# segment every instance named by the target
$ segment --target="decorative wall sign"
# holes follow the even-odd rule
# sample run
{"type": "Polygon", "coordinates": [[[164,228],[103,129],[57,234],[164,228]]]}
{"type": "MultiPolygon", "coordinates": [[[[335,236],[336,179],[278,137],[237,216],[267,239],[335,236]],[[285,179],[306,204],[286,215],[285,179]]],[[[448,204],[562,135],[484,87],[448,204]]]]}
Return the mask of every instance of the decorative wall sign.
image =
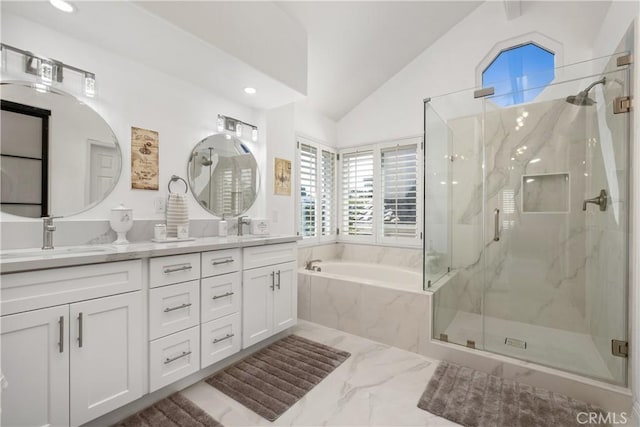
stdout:
{"type": "Polygon", "coordinates": [[[275,158],[274,171],[274,195],[280,195],[291,196],[291,161],[279,158],[275,158]]]}
{"type": "Polygon", "coordinates": [[[133,127],[131,129],[131,187],[135,189],[158,190],[159,172],[159,136],[158,132],[150,130],[133,127]]]}

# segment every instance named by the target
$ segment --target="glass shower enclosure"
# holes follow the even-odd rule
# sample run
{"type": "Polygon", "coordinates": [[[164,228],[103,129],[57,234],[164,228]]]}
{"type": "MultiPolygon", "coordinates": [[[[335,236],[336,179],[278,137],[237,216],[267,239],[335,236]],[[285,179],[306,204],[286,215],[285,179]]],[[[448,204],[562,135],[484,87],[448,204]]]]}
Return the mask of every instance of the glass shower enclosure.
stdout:
{"type": "Polygon", "coordinates": [[[493,93],[486,88],[472,89],[425,100],[425,287],[433,291],[433,338],[513,357],[616,384],[626,385],[626,363],[629,238],[630,115],[624,112],[629,90],[630,66],[616,64],[623,53],[555,69],[555,80],[529,103],[516,102],[527,97],[520,91],[493,93]]]}

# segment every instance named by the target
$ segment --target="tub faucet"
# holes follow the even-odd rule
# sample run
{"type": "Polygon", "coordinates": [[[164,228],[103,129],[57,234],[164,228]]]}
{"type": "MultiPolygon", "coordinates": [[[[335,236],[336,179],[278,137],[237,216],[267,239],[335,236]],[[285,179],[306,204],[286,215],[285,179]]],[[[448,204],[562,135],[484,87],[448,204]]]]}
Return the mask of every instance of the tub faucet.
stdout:
{"type": "Polygon", "coordinates": [[[53,240],[53,234],[56,230],[53,220],[61,217],[48,216],[43,218],[43,239],[42,250],[49,250],[54,249],[53,240]]]}
{"type": "Polygon", "coordinates": [[[237,232],[237,236],[243,236],[243,225],[249,225],[250,221],[247,216],[239,216],[238,219],[237,232]]]}
{"type": "Polygon", "coordinates": [[[305,264],[305,269],[308,270],[319,271],[315,269],[318,267],[317,266],[313,266],[313,263],[318,262],[322,262],[322,260],[318,259],[313,259],[315,260],[307,261],[305,264]]]}

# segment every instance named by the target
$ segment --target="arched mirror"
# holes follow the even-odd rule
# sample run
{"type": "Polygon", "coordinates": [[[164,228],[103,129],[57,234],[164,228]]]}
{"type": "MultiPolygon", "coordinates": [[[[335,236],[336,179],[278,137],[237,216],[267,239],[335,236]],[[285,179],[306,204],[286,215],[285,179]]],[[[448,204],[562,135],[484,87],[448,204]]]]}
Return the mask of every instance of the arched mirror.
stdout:
{"type": "Polygon", "coordinates": [[[215,215],[228,217],[240,215],[248,210],[253,204],[257,196],[259,187],[259,174],[257,162],[245,143],[239,139],[227,134],[214,134],[200,141],[192,151],[188,166],[189,185],[194,196],[201,206],[215,215]]]}
{"type": "Polygon", "coordinates": [[[4,212],[20,216],[36,218],[49,215],[66,216],[81,212],[99,203],[113,190],[119,178],[121,170],[121,151],[115,135],[104,119],[90,107],[71,95],[50,87],[30,82],[1,82],[0,87],[1,111],[0,160],[1,188],[0,209],[4,212]]]}

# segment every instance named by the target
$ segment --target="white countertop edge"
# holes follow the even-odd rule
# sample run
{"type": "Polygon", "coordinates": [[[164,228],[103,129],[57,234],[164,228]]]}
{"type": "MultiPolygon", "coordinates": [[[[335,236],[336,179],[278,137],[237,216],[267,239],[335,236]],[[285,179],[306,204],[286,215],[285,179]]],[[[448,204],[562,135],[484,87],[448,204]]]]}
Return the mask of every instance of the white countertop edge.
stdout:
{"type": "MultiPolygon", "coordinates": [[[[109,244],[105,245],[85,246],[89,249],[97,247],[108,249],[103,252],[49,253],[43,250],[41,255],[26,257],[4,259],[0,261],[0,273],[4,274],[45,269],[138,259],[235,248],[240,248],[274,244],[296,242],[302,238],[294,235],[284,235],[282,236],[246,236],[240,240],[237,236],[221,237],[212,237],[198,238],[193,241],[164,243],[142,242],[132,243],[125,245],[117,245],[109,244]]],[[[35,252],[39,249],[4,250],[5,253],[35,252]]]]}

